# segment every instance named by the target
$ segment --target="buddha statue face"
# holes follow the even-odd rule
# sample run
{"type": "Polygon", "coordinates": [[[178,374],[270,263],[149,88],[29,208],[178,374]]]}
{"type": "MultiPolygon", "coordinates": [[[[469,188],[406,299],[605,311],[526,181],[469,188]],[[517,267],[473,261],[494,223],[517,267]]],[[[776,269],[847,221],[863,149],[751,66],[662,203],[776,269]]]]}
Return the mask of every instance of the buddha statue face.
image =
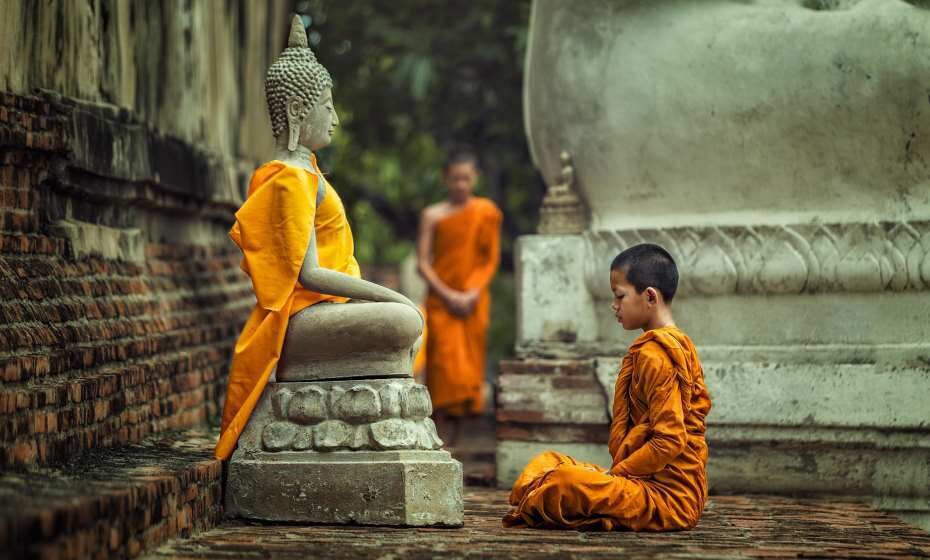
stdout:
{"type": "Polygon", "coordinates": [[[295,15],[293,19],[287,47],[267,71],[265,83],[266,97],[274,135],[280,146],[286,139],[288,151],[295,151],[299,145],[314,150],[324,147],[330,143],[332,134],[339,121],[334,108],[331,91],[333,83],[328,71],[318,63],[314,54],[308,46],[307,37],[300,17],[295,15]]]}
{"type": "Polygon", "coordinates": [[[339,122],[333,101],[331,88],[327,87],[321,93],[318,100],[311,108],[306,116],[301,120],[302,103],[299,96],[293,96],[287,103],[289,130],[291,126],[295,126],[299,131],[298,143],[312,151],[320,149],[330,144],[332,140],[332,135],[339,122]]]}

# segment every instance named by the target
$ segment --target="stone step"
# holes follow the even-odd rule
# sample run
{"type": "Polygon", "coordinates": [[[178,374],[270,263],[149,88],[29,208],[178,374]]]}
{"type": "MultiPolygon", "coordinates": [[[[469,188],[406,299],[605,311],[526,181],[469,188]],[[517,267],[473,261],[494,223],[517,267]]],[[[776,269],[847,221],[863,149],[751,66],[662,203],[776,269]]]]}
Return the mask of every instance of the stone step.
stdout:
{"type": "Polygon", "coordinates": [[[65,558],[134,557],[168,539],[186,537],[216,525],[222,517],[222,464],[211,456],[217,434],[208,430],[189,430],[159,435],[134,445],[94,451],[65,466],[0,474],[0,550],[14,558],[65,558]]]}
{"type": "Polygon", "coordinates": [[[215,345],[205,344],[141,358],[80,368],[76,362],[84,352],[95,353],[93,348],[67,348],[47,354],[26,355],[10,358],[5,368],[0,364],[0,469],[19,470],[57,465],[96,449],[138,443],[151,435],[203,425],[208,417],[217,414],[222,373],[228,366],[228,351],[222,351],[215,345]],[[47,371],[50,367],[59,373],[37,376],[34,370],[47,371]]]}
{"type": "Polygon", "coordinates": [[[495,458],[495,448],[491,447],[490,449],[478,449],[480,450],[455,448],[453,454],[454,457],[464,463],[469,462],[494,462],[495,458]]]}

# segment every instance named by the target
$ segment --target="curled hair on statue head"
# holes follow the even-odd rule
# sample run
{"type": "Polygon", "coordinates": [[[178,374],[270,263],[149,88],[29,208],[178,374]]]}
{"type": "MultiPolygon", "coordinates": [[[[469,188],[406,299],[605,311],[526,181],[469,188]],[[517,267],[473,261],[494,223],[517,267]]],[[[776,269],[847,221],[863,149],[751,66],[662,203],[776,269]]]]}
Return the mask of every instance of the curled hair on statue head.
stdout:
{"type": "Polygon", "coordinates": [[[677,266],[672,256],[661,246],[649,243],[645,243],[632,246],[619,253],[612,261],[610,270],[622,272],[625,276],[628,283],[636,289],[637,293],[642,293],[647,287],[652,287],[660,293],[666,303],[671,303],[677,291],[679,276],[677,266]]]}
{"type": "Polygon", "coordinates": [[[265,81],[266,101],[274,136],[279,136],[288,130],[287,105],[289,99],[296,98],[303,105],[299,120],[306,118],[312,108],[319,100],[321,94],[327,88],[332,88],[333,82],[329,73],[317,60],[313,52],[309,47],[303,23],[297,14],[293,18],[287,47],[267,70],[265,81]]]}

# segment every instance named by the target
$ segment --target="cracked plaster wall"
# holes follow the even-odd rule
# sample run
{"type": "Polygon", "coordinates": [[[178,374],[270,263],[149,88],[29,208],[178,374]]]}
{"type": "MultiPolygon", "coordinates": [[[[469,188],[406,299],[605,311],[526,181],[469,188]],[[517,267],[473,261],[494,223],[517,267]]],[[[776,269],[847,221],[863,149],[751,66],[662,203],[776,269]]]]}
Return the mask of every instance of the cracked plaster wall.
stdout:
{"type": "Polygon", "coordinates": [[[160,131],[225,155],[258,161],[270,154],[272,139],[265,109],[263,79],[266,66],[282,47],[286,30],[287,2],[195,2],[176,0],[137,2],[126,0],[55,0],[36,2],[25,0],[0,0],[0,90],[29,95],[37,88],[51,90],[69,98],[119,106],[160,131]]]}

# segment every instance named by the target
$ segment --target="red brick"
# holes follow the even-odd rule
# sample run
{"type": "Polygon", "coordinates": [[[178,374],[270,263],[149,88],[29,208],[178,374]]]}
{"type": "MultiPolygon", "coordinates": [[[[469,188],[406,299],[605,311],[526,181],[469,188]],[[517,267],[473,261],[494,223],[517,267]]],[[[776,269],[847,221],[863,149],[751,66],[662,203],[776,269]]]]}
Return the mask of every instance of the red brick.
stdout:
{"type": "Polygon", "coordinates": [[[605,443],[609,437],[609,425],[605,423],[596,425],[586,424],[582,425],[562,424],[527,424],[512,422],[500,422],[497,427],[497,440],[519,441],[562,442],[605,443]]]}
{"type": "Polygon", "coordinates": [[[109,531],[108,541],[109,549],[112,552],[118,551],[122,543],[122,536],[121,532],[117,526],[112,526],[109,531]]]}
{"type": "Polygon", "coordinates": [[[94,405],[94,421],[98,422],[107,417],[110,411],[110,405],[109,401],[97,401],[94,405]]]}
{"type": "Polygon", "coordinates": [[[543,374],[586,375],[593,372],[594,365],[593,360],[549,359],[525,359],[523,360],[501,360],[500,365],[501,373],[514,374],[543,374]]]}
{"type": "Polygon", "coordinates": [[[0,414],[8,414],[16,411],[16,396],[14,393],[6,392],[0,392],[0,414]]]}
{"type": "Polygon", "coordinates": [[[11,358],[5,365],[3,369],[3,379],[7,382],[12,382],[19,381],[22,376],[22,368],[19,360],[15,358],[11,358]]]}
{"type": "Polygon", "coordinates": [[[35,440],[15,445],[12,449],[13,457],[15,464],[24,465],[29,465],[34,463],[37,455],[37,448],[35,440]]]}
{"type": "Polygon", "coordinates": [[[130,538],[127,542],[127,552],[129,557],[134,557],[139,555],[142,549],[141,543],[138,539],[134,538],[130,538]]]}
{"type": "Polygon", "coordinates": [[[43,412],[39,412],[33,416],[33,433],[38,434],[42,434],[46,433],[46,414],[43,412]]]}
{"type": "Polygon", "coordinates": [[[38,376],[42,376],[47,375],[50,371],[50,360],[48,356],[35,356],[33,363],[33,373],[38,376]]]}

